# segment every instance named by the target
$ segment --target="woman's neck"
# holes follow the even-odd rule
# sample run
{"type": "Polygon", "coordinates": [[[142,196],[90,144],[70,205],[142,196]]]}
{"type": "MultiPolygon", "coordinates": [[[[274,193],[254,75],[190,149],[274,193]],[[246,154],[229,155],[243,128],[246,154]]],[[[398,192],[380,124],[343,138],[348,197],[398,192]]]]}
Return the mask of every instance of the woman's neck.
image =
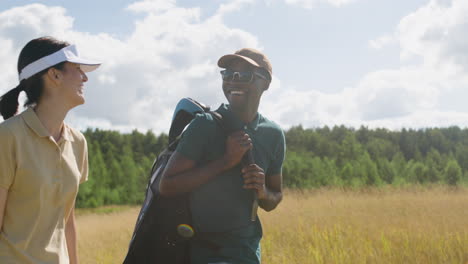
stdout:
{"type": "Polygon", "coordinates": [[[48,131],[50,136],[51,136],[55,139],[56,143],[61,137],[63,126],[63,122],[69,110],[60,103],[56,102],[53,102],[53,100],[47,100],[49,101],[40,102],[33,108],[38,117],[41,122],[48,131]]]}

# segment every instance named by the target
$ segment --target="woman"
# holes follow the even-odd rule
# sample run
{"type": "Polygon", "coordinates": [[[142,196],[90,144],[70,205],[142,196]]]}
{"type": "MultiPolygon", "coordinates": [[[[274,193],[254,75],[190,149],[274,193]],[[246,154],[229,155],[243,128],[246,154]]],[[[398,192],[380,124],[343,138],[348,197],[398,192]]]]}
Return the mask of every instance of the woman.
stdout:
{"type": "Polygon", "coordinates": [[[42,37],[30,41],[21,51],[18,61],[19,85],[5,94],[0,99],[0,113],[5,120],[0,127],[0,263],[77,263],[74,205],[79,183],[86,181],[88,172],[87,148],[84,136],[78,131],[65,124],[64,120],[69,110],[84,103],[83,85],[88,79],[84,72],[92,71],[98,67],[100,63],[82,59],[78,54],[75,46],[49,37],[42,37]],[[26,110],[17,116],[18,96],[22,90],[27,94],[26,110]]]}

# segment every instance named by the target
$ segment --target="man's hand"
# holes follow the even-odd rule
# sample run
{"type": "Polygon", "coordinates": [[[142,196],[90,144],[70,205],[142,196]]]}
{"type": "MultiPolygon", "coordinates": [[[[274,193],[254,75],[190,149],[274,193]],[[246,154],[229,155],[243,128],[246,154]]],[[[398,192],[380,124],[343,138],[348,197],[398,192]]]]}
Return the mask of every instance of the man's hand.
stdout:
{"type": "Polygon", "coordinates": [[[236,131],[228,136],[226,143],[226,150],[223,158],[226,168],[229,169],[237,165],[241,160],[244,155],[248,150],[252,148],[252,142],[248,134],[243,131],[236,131]]]}
{"type": "Polygon", "coordinates": [[[267,197],[267,190],[265,184],[265,174],[263,169],[257,165],[255,164],[250,164],[252,165],[245,166],[242,170],[244,181],[244,186],[242,186],[246,189],[252,189],[256,191],[259,199],[263,199],[267,197]]]}

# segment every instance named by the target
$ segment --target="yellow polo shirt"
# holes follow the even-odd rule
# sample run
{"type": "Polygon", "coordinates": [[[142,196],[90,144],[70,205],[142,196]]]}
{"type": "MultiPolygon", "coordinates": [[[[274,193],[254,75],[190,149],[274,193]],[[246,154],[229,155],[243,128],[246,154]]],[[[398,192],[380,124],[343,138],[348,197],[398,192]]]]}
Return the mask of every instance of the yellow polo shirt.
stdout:
{"type": "Polygon", "coordinates": [[[88,170],[87,147],[86,140],[82,134],[66,125],[63,129],[61,139],[56,143],[42,124],[33,109],[29,108],[20,114],[9,119],[0,124],[0,187],[8,191],[2,231],[0,233],[0,263],[35,263],[69,263],[65,234],[65,224],[74,204],[80,183],[87,180],[88,170]]]}

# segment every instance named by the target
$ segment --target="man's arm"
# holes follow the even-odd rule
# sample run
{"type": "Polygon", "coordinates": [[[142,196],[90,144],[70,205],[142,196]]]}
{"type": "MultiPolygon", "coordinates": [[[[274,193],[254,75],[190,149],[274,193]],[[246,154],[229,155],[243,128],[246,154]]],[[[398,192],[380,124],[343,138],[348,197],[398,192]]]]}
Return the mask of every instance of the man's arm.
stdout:
{"type": "Polygon", "coordinates": [[[266,176],[262,168],[255,164],[253,164],[243,168],[244,188],[249,189],[255,190],[257,194],[259,205],[262,208],[266,211],[270,211],[276,208],[282,199],[282,173],[271,175],[266,176]]]}
{"type": "Polygon", "coordinates": [[[77,248],[76,229],[75,222],[74,205],[73,208],[66,222],[65,231],[67,246],[69,256],[70,264],[77,264],[78,262],[77,248]]]}
{"type": "Polygon", "coordinates": [[[171,157],[162,175],[159,187],[160,195],[168,197],[189,192],[197,187],[213,178],[227,168],[227,162],[222,158],[218,159],[207,164],[201,167],[195,167],[196,162],[185,157],[176,151],[171,157]]]}
{"type": "Polygon", "coordinates": [[[279,174],[272,175],[266,177],[266,189],[265,196],[261,197],[259,195],[259,206],[265,210],[266,211],[270,211],[276,208],[277,206],[281,201],[283,197],[282,192],[282,175],[281,173],[279,174]]]}
{"type": "Polygon", "coordinates": [[[171,157],[162,175],[159,187],[161,195],[167,197],[189,192],[220,174],[220,173],[233,167],[239,163],[246,151],[252,147],[251,139],[244,131],[238,131],[228,136],[226,143],[226,153],[221,157],[200,167],[196,167],[196,161],[187,158],[176,151],[171,157]]]}

